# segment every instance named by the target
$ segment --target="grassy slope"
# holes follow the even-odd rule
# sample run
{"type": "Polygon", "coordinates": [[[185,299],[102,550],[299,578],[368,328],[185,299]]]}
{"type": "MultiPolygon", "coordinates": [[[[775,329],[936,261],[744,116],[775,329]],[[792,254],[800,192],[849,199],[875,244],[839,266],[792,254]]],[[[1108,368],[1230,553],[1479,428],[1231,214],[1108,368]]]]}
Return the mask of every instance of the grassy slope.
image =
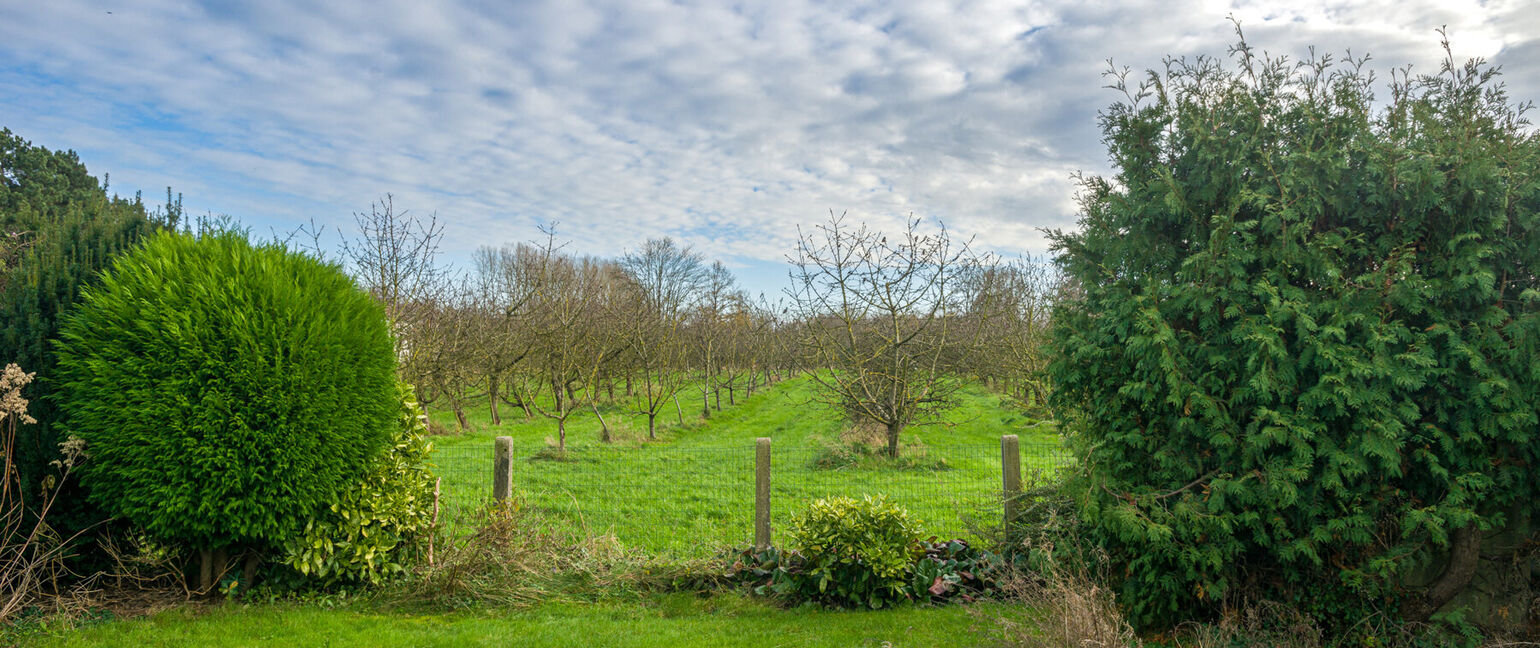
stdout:
{"type": "Polygon", "coordinates": [[[977,644],[976,621],[961,607],[929,608],[910,607],[884,611],[848,612],[807,609],[783,610],[730,593],[703,599],[692,595],[670,595],[633,601],[592,604],[548,604],[524,611],[437,615],[386,614],[365,609],[332,610],[296,605],[223,606],[202,614],[180,608],[145,619],[104,624],[40,642],[44,646],[481,646],[701,646],[944,646],[977,644]]]}
{"type": "MultiPolygon", "coordinates": [[[[437,460],[445,480],[445,500],[458,505],[485,497],[490,490],[490,459],[493,436],[512,436],[515,444],[515,483],[526,505],[598,532],[612,531],[623,542],[654,552],[685,556],[704,555],[723,545],[745,545],[752,535],[753,493],[753,441],[757,436],[773,438],[773,509],[775,526],[782,529],[789,514],[817,496],[886,493],[924,519],[931,533],[948,536],[965,534],[967,515],[986,518],[999,508],[993,499],[999,487],[999,436],[1021,434],[1025,467],[1047,462],[1047,446],[1058,442],[1051,424],[1037,424],[1001,402],[999,396],[974,388],[963,393],[960,404],[941,424],[910,429],[904,440],[921,444],[904,450],[927,466],[945,461],[945,469],[893,470],[882,459],[838,470],[816,469],[811,464],[820,454],[818,439],[835,439],[843,426],[830,411],[810,402],[811,384],[805,379],[788,380],[746,398],[703,421],[697,412],[679,426],[671,403],[657,442],[645,442],[645,419],[616,405],[601,409],[621,440],[610,445],[600,444],[597,419],[586,410],[568,421],[568,455],[557,461],[548,446],[555,434],[554,422],[545,418],[524,419],[518,409],[506,407],[503,426],[491,427],[485,406],[471,410],[472,431],[464,435],[436,438],[437,460]]],[[[449,412],[432,412],[436,424],[454,426],[449,412]]]]}

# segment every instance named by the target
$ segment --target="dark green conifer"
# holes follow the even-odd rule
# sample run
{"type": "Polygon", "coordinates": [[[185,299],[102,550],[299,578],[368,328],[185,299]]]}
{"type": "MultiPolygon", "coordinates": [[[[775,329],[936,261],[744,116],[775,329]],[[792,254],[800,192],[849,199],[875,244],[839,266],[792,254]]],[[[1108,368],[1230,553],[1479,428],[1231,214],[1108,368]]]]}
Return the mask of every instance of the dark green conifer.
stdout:
{"type": "Polygon", "coordinates": [[[1134,87],[1113,75],[1128,97],[1100,116],[1116,175],[1083,180],[1081,230],[1052,236],[1072,292],[1055,313],[1054,401],[1089,471],[1081,487],[1089,527],[1111,552],[1124,601],[1140,624],[1169,624],[1253,595],[1295,603],[1327,624],[1351,625],[1375,613],[1426,615],[1442,593],[1405,587],[1410,570],[1431,562],[1472,559],[1471,542],[1540,504],[1540,147],[1532,130],[1486,64],[1448,62],[1436,76],[1397,76],[1380,104],[1361,60],[1295,62],[1257,56],[1243,43],[1233,50],[1233,68],[1211,59],[1173,61],[1134,87]]]}
{"type": "MultiPolygon", "coordinates": [[[[31,387],[31,413],[39,423],[22,428],[17,461],[29,490],[36,488],[47,462],[58,457],[58,443],[64,436],[59,429],[54,378],[55,355],[50,342],[56,337],[61,316],[78,300],[81,289],[94,283],[99,272],[119,253],[162,224],[172,224],[180,209],[168,201],[168,213],[160,217],[152,216],[137,197],[131,200],[109,195],[105,186],[90,174],[73,151],[53,151],[30,143],[7,129],[0,129],[0,233],[10,253],[0,274],[0,362],[14,362],[39,377],[31,387]]],[[[78,502],[80,498],[63,498],[64,503],[78,502]]]]}

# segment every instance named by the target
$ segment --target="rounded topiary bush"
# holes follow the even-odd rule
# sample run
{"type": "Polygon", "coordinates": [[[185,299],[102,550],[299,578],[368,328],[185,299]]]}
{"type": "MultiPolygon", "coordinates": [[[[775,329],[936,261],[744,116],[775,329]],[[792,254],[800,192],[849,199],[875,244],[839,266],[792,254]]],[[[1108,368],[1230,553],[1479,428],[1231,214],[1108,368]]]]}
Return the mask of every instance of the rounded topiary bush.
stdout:
{"type": "Polygon", "coordinates": [[[161,232],[119,258],[64,322],[61,332],[57,378],[68,431],[87,440],[89,457],[82,476],[94,499],[109,512],[143,527],[154,536],[205,548],[227,546],[272,547],[300,533],[311,513],[360,477],[386,444],[400,408],[395,382],[393,348],[383,310],[337,267],[275,244],[252,245],[242,232],[218,231],[201,235],[161,232]]]}

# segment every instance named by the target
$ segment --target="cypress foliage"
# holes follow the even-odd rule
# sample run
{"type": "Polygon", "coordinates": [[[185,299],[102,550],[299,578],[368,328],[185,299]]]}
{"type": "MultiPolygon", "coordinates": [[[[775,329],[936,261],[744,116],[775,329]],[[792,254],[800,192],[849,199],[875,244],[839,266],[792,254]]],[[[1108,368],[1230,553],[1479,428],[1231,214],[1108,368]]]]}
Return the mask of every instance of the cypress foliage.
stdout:
{"type": "Polygon", "coordinates": [[[1100,115],[1116,176],[1083,179],[1080,232],[1052,234],[1059,263],[1073,290],[1055,312],[1054,404],[1088,469],[1079,487],[1091,533],[1109,550],[1131,618],[1147,626],[1169,624],[1258,596],[1293,603],[1339,631],[1371,614],[1415,609],[1422,592],[1406,588],[1408,572],[1431,563],[1519,514],[1540,512],[1540,279],[1540,143],[1487,64],[1447,61],[1440,75],[1394,78],[1388,102],[1376,107],[1372,79],[1358,60],[1294,62],[1255,56],[1244,42],[1232,50],[1233,68],[1213,59],[1172,61],[1135,88],[1113,75],[1127,98],[1100,115]]]}
{"type": "Polygon", "coordinates": [[[210,548],[238,545],[262,549],[274,547],[302,532],[309,517],[358,480],[387,442],[399,409],[393,346],[382,308],[337,267],[273,244],[253,246],[240,231],[213,231],[199,235],[162,231],[116,259],[97,287],[88,288],[61,328],[58,365],[59,399],[69,431],[87,441],[90,460],[81,470],[92,499],[108,512],[123,517],[161,539],[210,548]]]}

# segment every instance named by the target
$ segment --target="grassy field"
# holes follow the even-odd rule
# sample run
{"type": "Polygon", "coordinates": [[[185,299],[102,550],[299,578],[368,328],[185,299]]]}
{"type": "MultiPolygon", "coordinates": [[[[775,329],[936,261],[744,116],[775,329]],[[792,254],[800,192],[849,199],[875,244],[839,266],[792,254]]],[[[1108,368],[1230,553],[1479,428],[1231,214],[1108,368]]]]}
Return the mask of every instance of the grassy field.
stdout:
{"type": "MultiPolygon", "coordinates": [[[[985,623],[961,607],[905,607],[891,610],[856,612],[803,609],[785,610],[729,593],[702,599],[690,593],[623,601],[586,604],[545,604],[528,610],[420,615],[381,612],[367,608],[327,609],[301,604],[225,605],[201,611],[182,607],[147,618],[101,624],[54,637],[38,637],[36,645],[65,647],[110,646],[174,647],[313,646],[347,647],[404,646],[519,646],[523,648],[581,646],[651,646],[666,647],[881,646],[908,647],[971,645],[982,643],[985,623]]],[[[989,605],[987,612],[1011,614],[1009,606],[989,605]]]]}
{"type": "MultiPolygon", "coordinates": [[[[472,430],[464,434],[435,437],[435,461],[444,480],[445,517],[452,523],[490,495],[492,438],[503,434],[515,438],[515,482],[522,505],[542,513],[533,518],[614,535],[624,544],[662,559],[699,557],[752,541],[754,438],[773,438],[773,506],[776,528],[814,497],[833,494],[887,494],[918,515],[934,535],[965,535],[968,515],[999,516],[1000,435],[1016,434],[1022,438],[1023,466],[1048,467],[1063,459],[1053,424],[1033,421],[992,394],[976,388],[963,392],[960,406],[941,424],[916,428],[906,435],[903,459],[897,464],[880,457],[836,453],[844,426],[830,412],[810,403],[808,382],[790,379],[700,420],[698,411],[680,426],[671,414],[657,441],[645,441],[645,419],[616,406],[600,409],[615,429],[616,443],[600,444],[597,419],[589,412],[569,420],[568,452],[563,457],[549,447],[555,424],[545,419],[524,420],[515,409],[502,426],[491,426],[483,407],[471,412],[472,430]]],[[[695,594],[627,594],[581,603],[558,597],[522,610],[493,606],[455,613],[410,612],[365,601],[332,608],[304,603],[184,606],[144,618],[106,622],[67,632],[33,634],[29,642],[46,646],[476,646],[940,646],[985,644],[991,617],[1021,615],[1019,606],[983,603],[973,608],[908,606],[879,611],[786,610],[730,591],[703,597],[695,594]]],[[[432,412],[436,424],[453,426],[452,414],[432,412]]]]}
{"type": "MultiPolygon", "coordinates": [[[[1035,422],[981,388],[964,391],[960,405],[939,424],[913,428],[905,434],[904,458],[896,465],[882,458],[831,454],[845,426],[832,412],[810,402],[810,383],[794,378],[755,393],[701,420],[698,399],[686,402],[685,424],[679,426],[673,406],[668,406],[658,441],[645,441],[646,419],[617,404],[600,408],[619,440],[601,444],[597,418],[587,411],[568,420],[567,454],[554,452],[555,423],[540,416],[526,421],[519,410],[506,407],[503,426],[492,426],[485,405],[470,410],[471,432],[435,438],[435,460],[444,479],[444,501],[451,518],[490,496],[492,439],[503,434],[515,439],[514,483],[524,505],[540,510],[546,517],[618,537],[623,543],[657,554],[691,557],[709,554],[725,546],[743,546],[752,539],[754,438],[772,438],[772,507],[774,528],[784,528],[788,516],[818,496],[886,494],[919,516],[933,535],[966,536],[971,519],[992,520],[999,513],[1000,435],[1017,433],[1022,439],[1023,467],[1048,468],[1063,458],[1052,423],[1035,422]]],[[[450,430],[455,426],[450,412],[434,411],[433,421],[450,430]]]]}

